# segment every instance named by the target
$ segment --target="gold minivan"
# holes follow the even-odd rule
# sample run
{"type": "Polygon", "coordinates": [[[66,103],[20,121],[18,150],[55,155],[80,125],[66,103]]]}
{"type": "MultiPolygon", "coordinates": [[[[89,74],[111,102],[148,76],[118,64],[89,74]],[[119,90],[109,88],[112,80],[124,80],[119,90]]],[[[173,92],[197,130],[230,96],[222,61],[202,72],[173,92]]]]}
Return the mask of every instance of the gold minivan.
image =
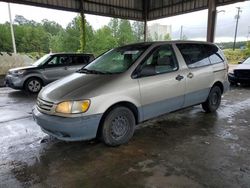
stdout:
{"type": "Polygon", "coordinates": [[[37,103],[33,110],[34,119],[44,132],[59,139],[67,141],[72,141],[87,140],[99,137],[108,145],[115,146],[128,142],[133,135],[136,125],[142,122],[166,113],[190,106],[202,104],[203,109],[207,112],[215,112],[220,105],[222,94],[227,91],[229,85],[227,77],[228,67],[227,62],[221,50],[215,45],[211,43],[186,41],[170,41],[166,42],[150,42],[133,44],[113,49],[105,53],[83,68],[73,74],[54,82],[42,89],[38,96],[37,103]]]}

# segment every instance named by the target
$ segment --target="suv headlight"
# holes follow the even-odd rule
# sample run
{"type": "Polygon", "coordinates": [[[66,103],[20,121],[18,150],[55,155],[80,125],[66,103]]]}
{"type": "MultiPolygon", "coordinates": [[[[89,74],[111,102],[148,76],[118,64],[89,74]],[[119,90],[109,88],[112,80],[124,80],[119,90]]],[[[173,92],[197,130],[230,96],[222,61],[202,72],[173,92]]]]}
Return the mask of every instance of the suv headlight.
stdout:
{"type": "Polygon", "coordinates": [[[55,110],[57,113],[70,114],[75,114],[82,113],[86,112],[89,108],[90,104],[90,100],[83,100],[81,101],[66,101],[62,102],[57,105],[55,110]]]}
{"type": "Polygon", "coordinates": [[[16,71],[12,71],[9,73],[16,75],[20,75],[24,74],[25,70],[14,70],[16,71]]]}

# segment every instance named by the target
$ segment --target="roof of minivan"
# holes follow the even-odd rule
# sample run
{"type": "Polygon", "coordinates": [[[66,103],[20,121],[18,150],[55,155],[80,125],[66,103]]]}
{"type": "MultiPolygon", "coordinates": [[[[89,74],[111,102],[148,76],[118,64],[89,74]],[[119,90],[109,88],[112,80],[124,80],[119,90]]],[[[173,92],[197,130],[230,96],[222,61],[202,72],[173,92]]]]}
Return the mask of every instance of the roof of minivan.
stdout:
{"type": "Polygon", "coordinates": [[[154,45],[169,44],[180,44],[187,43],[191,44],[189,43],[196,44],[203,44],[216,45],[210,42],[200,41],[184,40],[173,40],[171,41],[161,41],[145,42],[133,43],[122,46],[119,47],[125,47],[140,46],[148,45],[149,46],[154,45]]]}
{"type": "Polygon", "coordinates": [[[184,40],[173,40],[169,41],[160,41],[146,42],[132,43],[124,46],[137,45],[141,45],[145,44],[145,45],[160,44],[164,44],[162,43],[167,44],[183,43],[187,43],[202,44],[214,44],[210,42],[200,41],[184,40]]]}

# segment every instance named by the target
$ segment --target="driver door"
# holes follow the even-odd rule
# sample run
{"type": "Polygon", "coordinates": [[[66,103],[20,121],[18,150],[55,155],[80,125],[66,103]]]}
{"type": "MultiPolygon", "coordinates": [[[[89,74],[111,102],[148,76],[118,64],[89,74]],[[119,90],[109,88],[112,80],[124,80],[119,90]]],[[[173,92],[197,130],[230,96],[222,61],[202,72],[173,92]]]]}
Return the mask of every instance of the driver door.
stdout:
{"type": "Polygon", "coordinates": [[[153,71],[149,75],[139,76],[138,80],[141,94],[141,100],[144,117],[144,121],[145,120],[182,108],[184,103],[185,83],[185,78],[183,74],[182,70],[179,70],[179,66],[172,47],[171,45],[163,45],[155,49],[151,53],[142,64],[140,70],[141,73],[144,72],[143,69],[152,69],[153,71]]]}

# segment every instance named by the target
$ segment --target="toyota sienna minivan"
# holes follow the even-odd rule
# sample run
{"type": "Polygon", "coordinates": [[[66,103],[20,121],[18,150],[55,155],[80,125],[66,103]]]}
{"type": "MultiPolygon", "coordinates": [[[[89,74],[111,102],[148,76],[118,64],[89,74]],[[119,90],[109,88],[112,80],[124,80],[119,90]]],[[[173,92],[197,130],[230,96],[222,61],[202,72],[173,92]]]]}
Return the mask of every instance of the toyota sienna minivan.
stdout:
{"type": "Polygon", "coordinates": [[[35,120],[44,132],[59,139],[67,141],[76,141],[93,139],[97,137],[102,139],[104,143],[111,146],[115,146],[126,143],[133,135],[136,125],[151,118],[187,107],[201,104],[205,112],[215,112],[220,105],[222,94],[228,90],[228,84],[227,74],[228,68],[227,61],[222,52],[217,46],[211,43],[186,41],[172,41],[170,42],[150,42],[133,44],[112,49],[96,59],[88,65],[77,72],[59,80],[49,85],[42,89],[38,96],[37,103],[33,110],[33,116],[35,120]]]}

